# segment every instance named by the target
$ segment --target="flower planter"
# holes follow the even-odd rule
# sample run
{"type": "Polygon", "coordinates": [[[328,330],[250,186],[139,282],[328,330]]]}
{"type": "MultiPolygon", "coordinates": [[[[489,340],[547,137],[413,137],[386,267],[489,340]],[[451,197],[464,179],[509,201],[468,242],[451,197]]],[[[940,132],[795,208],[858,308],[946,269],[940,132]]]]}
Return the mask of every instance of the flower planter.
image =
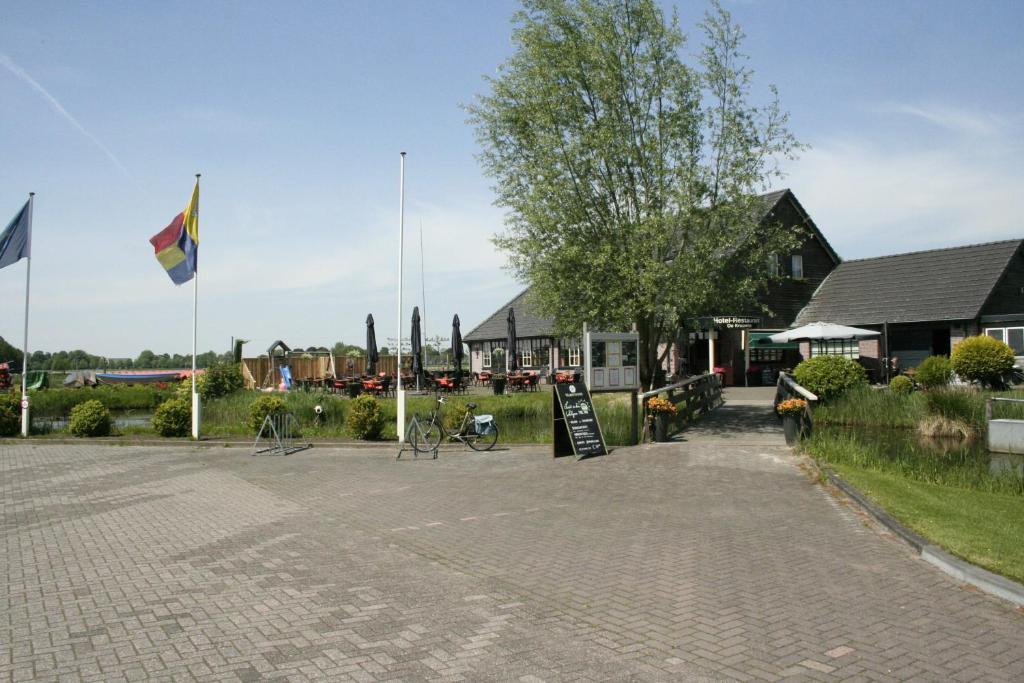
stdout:
{"type": "Polygon", "coordinates": [[[494,395],[501,395],[505,393],[505,389],[507,381],[506,379],[492,379],[492,386],[494,395]]]}
{"type": "Polygon", "coordinates": [[[666,413],[659,413],[654,415],[654,425],[653,436],[655,442],[668,442],[670,439],[668,434],[670,415],[666,413]]]}
{"type": "Polygon", "coordinates": [[[799,442],[801,429],[800,422],[800,416],[787,414],[782,417],[785,439],[787,446],[794,446],[799,442]]]}

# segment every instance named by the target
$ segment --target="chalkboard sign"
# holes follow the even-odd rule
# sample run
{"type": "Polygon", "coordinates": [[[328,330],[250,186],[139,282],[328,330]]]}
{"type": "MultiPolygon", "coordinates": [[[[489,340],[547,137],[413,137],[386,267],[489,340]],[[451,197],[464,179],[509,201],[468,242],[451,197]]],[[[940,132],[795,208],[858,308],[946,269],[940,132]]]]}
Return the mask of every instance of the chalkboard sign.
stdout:
{"type": "Polygon", "coordinates": [[[566,455],[575,455],[577,459],[608,454],[592,400],[584,383],[561,383],[554,386],[553,397],[553,450],[555,456],[566,455]]]}

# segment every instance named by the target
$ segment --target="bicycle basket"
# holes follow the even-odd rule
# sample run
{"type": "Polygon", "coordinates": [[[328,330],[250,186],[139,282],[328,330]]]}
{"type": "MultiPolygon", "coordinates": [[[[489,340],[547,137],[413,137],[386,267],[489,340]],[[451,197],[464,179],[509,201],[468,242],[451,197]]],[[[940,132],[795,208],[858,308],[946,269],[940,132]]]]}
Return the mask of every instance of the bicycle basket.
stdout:
{"type": "Polygon", "coordinates": [[[478,435],[488,435],[492,433],[497,429],[492,415],[479,415],[475,417],[475,430],[478,435]]]}

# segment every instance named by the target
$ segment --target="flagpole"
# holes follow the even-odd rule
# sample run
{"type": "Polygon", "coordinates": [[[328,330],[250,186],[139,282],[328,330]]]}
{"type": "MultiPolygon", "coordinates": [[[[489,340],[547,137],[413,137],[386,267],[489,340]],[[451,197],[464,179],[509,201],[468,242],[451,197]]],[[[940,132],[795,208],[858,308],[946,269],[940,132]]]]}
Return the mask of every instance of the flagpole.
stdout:
{"type": "MultiPolygon", "coordinates": [[[[198,257],[196,254],[196,267],[193,276],[194,287],[193,298],[192,355],[191,389],[192,407],[192,437],[196,440],[200,440],[201,412],[200,398],[196,389],[196,365],[197,343],[197,318],[198,296],[198,257]]],[[[195,176],[197,185],[202,174],[197,173],[195,176]]],[[[198,197],[197,204],[193,209],[198,213],[198,197]]],[[[190,217],[186,216],[185,221],[186,225],[190,217]]]]}
{"type": "Polygon", "coordinates": [[[23,437],[29,437],[30,423],[29,401],[27,391],[27,376],[29,359],[28,344],[29,304],[31,255],[32,221],[35,192],[29,192],[28,222],[28,245],[26,261],[26,279],[23,348],[21,407],[21,416],[22,420],[21,433],[23,437]]]}
{"type": "Polygon", "coordinates": [[[402,317],[403,256],[404,240],[404,194],[405,162],[406,152],[402,151],[400,155],[400,190],[399,223],[398,276],[398,331],[396,369],[397,390],[396,395],[397,408],[396,427],[399,444],[403,444],[405,440],[404,428],[405,418],[405,399],[401,373],[402,317]]]}

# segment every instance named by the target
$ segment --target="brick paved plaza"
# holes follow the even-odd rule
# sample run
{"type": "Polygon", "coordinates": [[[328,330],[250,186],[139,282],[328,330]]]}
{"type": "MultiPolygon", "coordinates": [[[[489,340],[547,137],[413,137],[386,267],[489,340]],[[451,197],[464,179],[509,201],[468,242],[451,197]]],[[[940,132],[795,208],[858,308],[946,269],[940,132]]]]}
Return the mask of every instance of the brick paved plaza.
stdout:
{"type": "Polygon", "coordinates": [[[314,449],[284,457],[251,457],[246,449],[0,444],[3,597],[0,601],[0,680],[491,680],[511,681],[772,679],[941,680],[1021,680],[1024,676],[1024,616],[1005,603],[958,586],[812,482],[776,437],[744,440],[711,434],[688,442],[626,449],[591,461],[552,460],[543,449],[443,453],[438,461],[395,461],[393,449],[314,449]]]}

